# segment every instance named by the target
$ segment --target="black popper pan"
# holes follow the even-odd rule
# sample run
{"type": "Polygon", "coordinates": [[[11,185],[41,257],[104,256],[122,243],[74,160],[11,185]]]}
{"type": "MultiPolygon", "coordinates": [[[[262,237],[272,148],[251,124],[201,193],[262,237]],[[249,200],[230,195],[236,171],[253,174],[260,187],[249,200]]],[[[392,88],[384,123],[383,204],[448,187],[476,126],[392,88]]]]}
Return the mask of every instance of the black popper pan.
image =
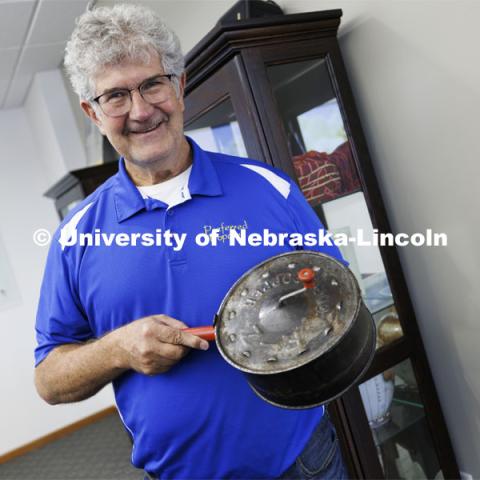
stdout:
{"type": "Polygon", "coordinates": [[[275,256],[261,263],[244,274],[230,289],[224,299],[215,318],[214,326],[185,329],[208,340],[215,339],[218,349],[225,360],[245,374],[250,385],[256,394],[267,402],[280,407],[298,409],[322,405],[338,397],[356,383],[371,363],[375,350],[375,326],[372,316],[362,301],[359,286],[352,272],[339,261],[329,256],[314,251],[296,251],[275,256]]]}

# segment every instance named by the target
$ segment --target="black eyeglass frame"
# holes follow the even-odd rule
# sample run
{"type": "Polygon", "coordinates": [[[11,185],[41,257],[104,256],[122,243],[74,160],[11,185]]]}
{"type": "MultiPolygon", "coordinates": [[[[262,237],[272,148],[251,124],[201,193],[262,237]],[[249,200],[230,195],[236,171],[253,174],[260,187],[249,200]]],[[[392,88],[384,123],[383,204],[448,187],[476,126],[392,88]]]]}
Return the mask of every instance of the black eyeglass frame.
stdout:
{"type": "Polygon", "coordinates": [[[107,91],[96,97],[90,101],[97,103],[102,110],[104,114],[108,116],[113,116],[108,114],[104,111],[100,102],[100,98],[106,95],[116,92],[127,92],[130,98],[130,102],[132,102],[132,91],[138,90],[139,93],[143,100],[150,104],[143,96],[142,87],[147,84],[157,79],[163,78],[167,78],[172,83],[172,79],[178,76],[174,74],[160,74],[151,77],[144,80],[136,87],[131,89],[123,88],[114,88],[109,91],[107,91]]]}

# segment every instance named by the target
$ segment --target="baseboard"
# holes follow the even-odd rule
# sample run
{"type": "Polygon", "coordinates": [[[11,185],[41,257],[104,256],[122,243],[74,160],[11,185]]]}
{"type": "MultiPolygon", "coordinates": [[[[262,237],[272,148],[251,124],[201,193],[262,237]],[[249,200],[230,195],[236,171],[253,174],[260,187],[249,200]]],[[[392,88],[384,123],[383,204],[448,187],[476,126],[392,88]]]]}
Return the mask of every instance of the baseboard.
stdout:
{"type": "Polygon", "coordinates": [[[25,445],[0,456],[0,464],[2,464],[17,457],[42,447],[49,443],[59,439],[84,427],[100,420],[109,415],[116,414],[117,410],[115,406],[111,406],[85,418],[66,426],[25,445]]]}

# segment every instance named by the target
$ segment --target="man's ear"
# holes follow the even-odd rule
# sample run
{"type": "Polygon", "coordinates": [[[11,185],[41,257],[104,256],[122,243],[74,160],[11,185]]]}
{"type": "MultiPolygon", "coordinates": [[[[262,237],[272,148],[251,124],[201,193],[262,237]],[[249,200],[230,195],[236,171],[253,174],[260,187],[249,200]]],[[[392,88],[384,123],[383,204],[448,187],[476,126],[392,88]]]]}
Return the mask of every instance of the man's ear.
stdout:
{"type": "Polygon", "coordinates": [[[184,94],[184,91],[186,83],[186,72],[183,72],[180,78],[180,91],[182,98],[184,94]]]}
{"type": "Polygon", "coordinates": [[[97,113],[91,104],[91,103],[85,100],[81,100],[80,105],[82,109],[86,115],[88,117],[96,124],[103,136],[104,135],[105,135],[101,118],[97,115],[97,113]]]}
{"type": "Polygon", "coordinates": [[[180,76],[179,81],[179,100],[182,105],[182,110],[184,110],[184,93],[186,82],[186,74],[185,72],[180,76]]]}

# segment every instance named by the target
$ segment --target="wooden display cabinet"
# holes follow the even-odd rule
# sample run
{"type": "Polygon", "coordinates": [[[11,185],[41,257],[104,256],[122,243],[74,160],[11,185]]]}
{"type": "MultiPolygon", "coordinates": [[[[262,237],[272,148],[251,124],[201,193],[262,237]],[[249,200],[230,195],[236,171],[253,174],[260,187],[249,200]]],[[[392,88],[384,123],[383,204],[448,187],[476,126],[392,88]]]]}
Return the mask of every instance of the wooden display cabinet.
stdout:
{"type": "MultiPolygon", "coordinates": [[[[229,25],[218,25],[203,38],[186,57],[187,84],[185,131],[206,149],[255,158],[282,169],[298,182],[307,199],[330,231],[350,235],[360,229],[367,235],[391,232],[346,74],[336,36],[342,14],[341,9],[247,20],[229,25]]],[[[375,316],[378,330],[378,347],[373,363],[359,383],[328,407],[339,433],[342,449],[352,478],[459,478],[459,473],[397,253],[394,247],[348,245],[342,250],[359,282],[365,303],[375,316]]]]}
{"type": "Polygon", "coordinates": [[[118,171],[118,162],[117,161],[71,171],[54,184],[43,196],[54,199],[55,207],[60,218],[62,220],[72,208],[118,171]]]}

